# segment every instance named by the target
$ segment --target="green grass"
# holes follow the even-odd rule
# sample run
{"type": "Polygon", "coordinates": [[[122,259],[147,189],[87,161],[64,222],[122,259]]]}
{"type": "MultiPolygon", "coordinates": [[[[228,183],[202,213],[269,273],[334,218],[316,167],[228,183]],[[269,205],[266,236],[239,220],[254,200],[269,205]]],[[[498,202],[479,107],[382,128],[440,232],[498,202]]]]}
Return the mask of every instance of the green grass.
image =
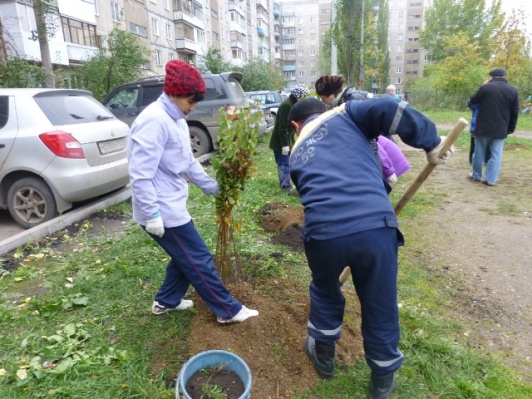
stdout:
{"type": "MultiPolygon", "coordinates": [[[[423,110],[422,112],[429,117],[432,121],[436,123],[453,124],[457,122],[459,118],[463,118],[470,122],[471,118],[471,111],[467,110],[462,111],[440,110],[423,110]]],[[[532,114],[519,114],[516,130],[532,131],[532,114]]]]}
{"type": "MultiPolygon", "coordinates": [[[[64,251],[55,246],[53,237],[18,250],[14,255],[24,260],[18,270],[10,272],[0,267],[0,395],[4,399],[75,398],[123,398],[174,399],[174,390],[167,387],[168,380],[174,379],[184,360],[184,345],[177,343],[186,341],[193,312],[185,312],[162,318],[152,317],[147,310],[162,279],[167,256],[141,229],[131,223],[117,236],[89,236],[86,224],[79,224],[79,234],[57,235],[70,241],[69,251],[64,251]]],[[[422,254],[401,250],[400,291],[402,330],[401,349],[408,359],[400,371],[399,385],[393,398],[482,398],[532,398],[532,387],[524,383],[497,359],[487,354],[470,349],[462,339],[464,328],[444,312],[453,295],[444,288],[447,281],[427,272],[422,266],[426,261],[422,254]]],[[[290,271],[292,265],[304,263],[304,256],[271,244],[266,233],[258,226],[259,210],[268,202],[281,202],[298,206],[299,200],[278,190],[275,163],[266,143],[268,136],[262,136],[256,156],[257,172],[248,185],[235,215],[235,220],[240,227],[237,234],[242,256],[253,260],[254,275],[261,277],[307,278],[308,273],[290,271]],[[267,255],[274,251],[283,253],[282,265],[267,255]]],[[[342,371],[332,380],[321,382],[296,398],[365,398],[369,371],[363,361],[354,367],[342,371]]],[[[214,249],[217,229],[213,201],[192,186],[189,204],[196,225],[210,247],[214,249]]],[[[420,191],[401,216],[412,220],[436,207],[445,198],[420,191]]],[[[128,204],[121,204],[108,211],[130,213],[128,204]]],[[[513,204],[504,204],[505,212],[513,212],[513,204]]],[[[524,156],[530,156],[530,147],[525,147],[524,156]]],[[[273,356],[283,356],[282,351],[276,350],[273,356]]]]}

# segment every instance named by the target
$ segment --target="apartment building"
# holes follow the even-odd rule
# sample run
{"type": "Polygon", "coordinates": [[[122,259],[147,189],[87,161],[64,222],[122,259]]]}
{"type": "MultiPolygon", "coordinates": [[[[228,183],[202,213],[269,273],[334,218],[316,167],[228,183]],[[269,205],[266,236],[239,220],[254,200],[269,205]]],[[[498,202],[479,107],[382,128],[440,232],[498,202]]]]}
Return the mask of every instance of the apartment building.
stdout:
{"type": "Polygon", "coordinates": [[[289,89],[299,83],[312,87],[319,76],[318,65],[318,57],[323,38],[331,22],[332,0],[279,0],[274,6],[273,12],[274,18],[274,60],[282,69],[286,88],[289,89]]]}
{"type": "MultiPolygon", "coordinates": [[[[269,63],[273,58],[273,49],[270,44],[273,28],[272,0],[47,0],[46,17],[52,64],[65,66],[80,64],[98,52],[100,39],[116,28],[126,30],[138,36],[139,40],[151,53],[144,67],[146,75],[163,75],[166,62],[172,59],[181,59],[200,66],[209,48],[219,49],[224,58],[236,65],[244,65],[251,57],[259,57],[269,63]]],[[[0,0],[0,14],[9,44],[8,55],[19,56],[37,62],[41,61],[33,4],[33,0],[0,0]]]]}
{"type": "Polygon", "coordinates": [[[389,0],[389,21],[388,38],[390,57],[390,84],[394,84],[397,88],[398,93],[404,93],[404,87],[408,85],[408,82],[416,79],[422,76],[424,66],[428,63],[427,52],[420,47],[419,40],[419,31],[423,24],[424,10],[428,7],[432,6],[433,0],[389,0]]]}

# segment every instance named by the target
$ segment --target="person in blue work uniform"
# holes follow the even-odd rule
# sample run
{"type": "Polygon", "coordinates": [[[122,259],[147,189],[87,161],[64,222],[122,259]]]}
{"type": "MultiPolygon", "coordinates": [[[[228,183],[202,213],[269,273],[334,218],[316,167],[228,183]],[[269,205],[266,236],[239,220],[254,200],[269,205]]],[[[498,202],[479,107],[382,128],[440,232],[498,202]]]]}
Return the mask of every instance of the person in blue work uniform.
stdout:
{"type": "Polygon", "coordinates": [[[258,311],[249,309],[233,298],[221,281],[213,263],[212,255],[196,229],[186,206],[188,195],[188,181],[196,185],[207,195],[215,195],[218,190],[218,183],[206,173],[200,163],[195,159],[191,148],[189,131],[185,117],[194,110],[197,102],[203,100],[206,89],[203,78],[197,69],[183,61],[173,60],[166,64],[166,75],[162,95],[139,115],[132,125],[128,142],[128,158],[134,220],[167,252],[171,259],[166,268],[165,278],[152,304],[151,312],[157,316],[172,311],[184,310],[193,307],[193,301],[183,298],[191,285],[213,313],[217,316],[217,321],[223,324],[239,322],[258,315],[258,311]]]}
{"type": "Polygon", "coordinates": [[[324,103],[310,97],[295,104],[290,111],[289,120],[298,135],[290,160],[291,178],[299,192],[305,215],[303,230],[304,247],[312,278],[309,288],[310,298],[310,312],[307,326],[309,331],[303,348],[319,374],[326,378],[332,377],[334,372],[335,342],[340,339],[345,303],[340,286],[339,276],[347,264],[351,269],[353,282],[361,305],[362,322],[361,327],[366,360],[372,371],[369,387],[370,399],[387,399],[396,386],[396,371],[403,362],[403,355],[398,348],[400,330],[397,297],[398,248],[404,244],[395,213],[388,197],[378,160],[369,143],[383,131],[389,131],[399,135],[407,145],[425,150],[428,161],[434,165],[445,162],[437,156],[444,144],[445,137],[439,137],[433,122],[405,102],[398,102],[393,99],[372,99],[365,101],[350,101],[329,111],[324,103]]]}

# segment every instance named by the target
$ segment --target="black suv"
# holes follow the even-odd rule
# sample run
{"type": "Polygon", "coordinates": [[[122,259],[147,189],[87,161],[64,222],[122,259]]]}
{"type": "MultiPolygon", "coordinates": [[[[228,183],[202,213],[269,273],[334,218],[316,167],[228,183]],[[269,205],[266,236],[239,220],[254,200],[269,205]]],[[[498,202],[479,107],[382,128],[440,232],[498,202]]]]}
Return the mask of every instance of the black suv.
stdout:
{"type": "MultiPolygon", "coordinates": [[[[219,132],[218,117],[219,110],[222,106],[229,111],[236,106],[250,106],[250,102],[240,84],[243,75],[238,72],[226,72],[219,74],[213,74],[207,73],[202,75],[206,86],[205,99],[197,104],[195,110],[188,115],[186,120],[189,127],[192,148],[195,156],[197,157],[218,149],[217,137],[219,132]]],[[[161,95],[164,83],[164,76],[157,76],[140,79],[134,82],[121,85],[113,89],[102,102],[117,118],[125,122],[130,126],[141,111],[161,95]]],[[[266,132],[267,124],[263,117],[259,125],[259,133],[266,132]]]]}

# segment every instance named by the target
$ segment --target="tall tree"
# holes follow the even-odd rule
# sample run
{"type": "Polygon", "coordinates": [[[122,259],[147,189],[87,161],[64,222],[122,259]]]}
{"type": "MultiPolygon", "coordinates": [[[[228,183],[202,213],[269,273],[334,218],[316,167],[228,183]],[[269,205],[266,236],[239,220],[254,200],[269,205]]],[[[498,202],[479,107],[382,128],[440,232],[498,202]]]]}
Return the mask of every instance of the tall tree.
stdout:
{"type": "Polygon", "coordinates": [[[204,67],[200,67],[201,72],[206,72],[208,71],[214,74],[218,74],[222,72],[226,72],[232,70],[232,67],[230,63],[224,60],[221,54],[219,49],[211,47],[205,56],[204,67]]]}
{"type": "Polygon", "coordinates": [[[514,10],[505,21],[502,27],[497,33],[497,43],[494,49],[494,54],[490,62],[491,67],[502,67],[506,69],[508,78],[519,90],[522,96],[532,92],[532,82],[530,78],[532,75],[531,43],[526,34],[526,18],[523,10],[514,10]]]}
{"type": "Polygon", "coordinates": [[[376,49],[375,45],[377,42],[377,15],[375,12],[375,5],[378,0],[338,0],[336,12],[336,20],[332,27],[333,39],[337,47],[338,59],[338,70],[345,77],[346,81],[349,86],[355,86],[359,89],[363,89],[366,84],[366,69],[374,67],[371,63],[374,62],[374,57],[376,49]]]}
{"type": "Polygon", "coordinates": [[[242,86],[245,91],[270,90],[281,90],[283,87],[283,81],[280,68],[261,59],[257,58],[252,58],[241,68],[239,68],[243,74],[242,86]]]}
{"type": "Polygon", "coordinates": [[[93,92],[94,96],[98,99],[102,99],[114,86],[137,79],[141,74],[143,65],[145,64],[148,57],[148,52],[144,46],[140,43],[135,35],[116,28],[107,36],[103,38],[100,44],[101,48],[99,53],[84,63],[80,68],[76,70],[77,81],[81,82],[81,86],[93,92]]]}
{"type": "Polygon", "coordinates": [[[2,20],[0,16],[0,67],[6,67],[7,65],[7,50],[6,43],[4,37],[4,30],[2,20]]]}
{"type": "Polygon", "coordinates": [[[462,32],[478,45],[480,52],[484,59],[488,59],[496,39],[496,33],[500,28],[504,19],[504,15],[501,11],[501,0],[494,0],[488,7],[485,0],[434,0],[434,5],[425,11],[425,24],[420,31],[420,43],[429,53],[432,62],[436,62],[446,57],[448,50],[444,44],[449,43],[448,38],[462,32]]]}
{"type": "Polygon", "coordinates": [[[53,26],[47,26],[47,15],[57,11],[53,1],[47,0],[34,0],[34,11],[37,29],[37,36],[39,43],[42,65],[47,75],[46,82],[46,86],[53,89],[55,86],[55,82],[48,40],[48,36],[55,33],[53,26]]]}

